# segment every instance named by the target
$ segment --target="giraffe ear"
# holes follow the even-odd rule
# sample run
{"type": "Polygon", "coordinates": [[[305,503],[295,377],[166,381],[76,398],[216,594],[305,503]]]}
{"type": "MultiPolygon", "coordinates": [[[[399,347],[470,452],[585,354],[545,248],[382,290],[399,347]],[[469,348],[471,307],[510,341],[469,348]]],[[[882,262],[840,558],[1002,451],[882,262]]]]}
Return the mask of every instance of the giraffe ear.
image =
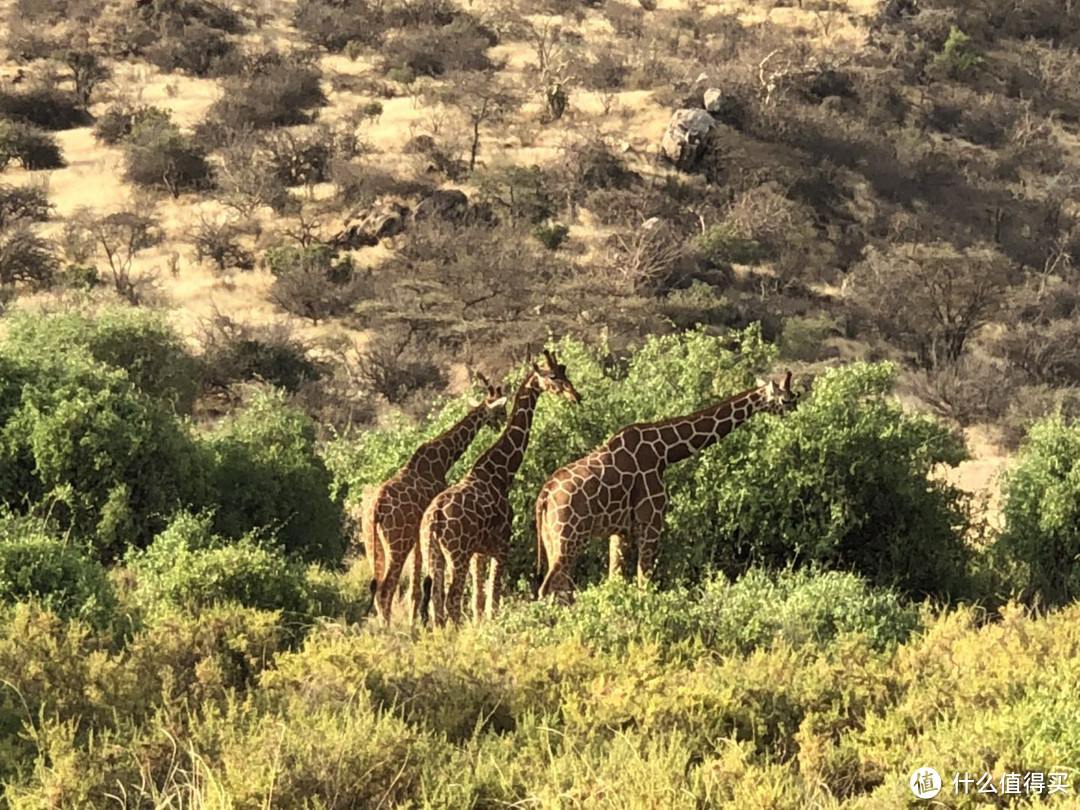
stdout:
{"type": "Polygon", "coordinates": [[[467,400],[467,404],[470,409],[474,409],[480,406],[482,402],[470,396],[467,400]]]}
{"type": "Polygon", "coordinates": [[[771,397],[776,394],[776,385],[773,381],[769,381],[765,386],[765,391],[767,395],[771,397]]]}
{"type": "Polygon", "coordinates": [[[763,379],[759,377],[760,378],[756,378],[756,382],[755,383],[756,387],[763,387],[766,385],[766,381],[763,379]]]}
{"type": "Polygon", "coordinates": [[[497,399],[489,403],[488,407],[493,410],[501,409],[506,405],[507,399],[505,396],[502,396],[497,399]]]}

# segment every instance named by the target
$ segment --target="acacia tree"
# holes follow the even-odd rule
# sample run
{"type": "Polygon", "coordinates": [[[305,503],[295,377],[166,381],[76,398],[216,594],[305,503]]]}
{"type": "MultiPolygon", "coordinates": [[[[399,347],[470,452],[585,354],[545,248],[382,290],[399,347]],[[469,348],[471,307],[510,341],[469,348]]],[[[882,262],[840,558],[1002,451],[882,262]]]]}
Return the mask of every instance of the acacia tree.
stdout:
{"type": "Polygon", "coordinates": [[[89,107],[91,95],[96,87],[102,82],[110,78],[111,72],[107,66],[103,64],[95,53],[86,50],[70,49],[59,54],[59,58],[69,70],[75,87],[75,94],[83,108],[89,107]]]}
{"type": "Polygon", "coordinates": [[[442,104],[456,108],[465,118],[470,128],[471,136],[469,170],[474,170],[479,148],[481,128],[485,125],[499,123],[511,112],[520,107],[522,100],[516,89],[509,86],[495,72],[481,71],[471,71],[452,74],[448,79],[447,86],[439,92],[438,99],[442,104]]]}
{"type": "Polygon", "coordinates": [[[960,249],[949,243],[939,241],[932,243],[891,245],[884,249],[868,247],[865,259],[855,268],[845,284],[845,296],[866,313],[892,338],[914,351],[923,365],[930,367],[943,360],[954,361],[960,357],[969,338],[1003,309],[1006,292],[1017,271],[1011,261],[991,245],[982,244],[960,249]]]}
{"type": "Polygon", "coordinates": [[[96,246],[106,260],[112,284],[117,293],[133,304],[139,303],[140,297],[139,287],[147,279],[136,279],[133,275],[133,263],[137,254],[160,243],[165,238],[158,219],[151,213],[145,213],[134,205],[130,208],[103,216],[95,216],[85,208],[77,213],[74,220],[83,237],[96,246]]]}

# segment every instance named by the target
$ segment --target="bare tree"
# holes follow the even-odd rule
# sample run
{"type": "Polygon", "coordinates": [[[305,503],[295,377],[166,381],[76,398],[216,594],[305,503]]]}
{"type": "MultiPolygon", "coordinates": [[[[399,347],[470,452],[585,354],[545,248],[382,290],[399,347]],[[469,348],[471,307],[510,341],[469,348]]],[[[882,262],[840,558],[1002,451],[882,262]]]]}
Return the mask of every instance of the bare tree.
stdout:
{"type": "Polygon", "coordinates": [[[111,282],[116,292],[133,304],[137,304],[141,299],[140,289],[148,279],[134,277],[132,271],[134,259],[141,252],[160,243],[165,237],[158,220],[151,212],[145,212],[142,206],[134,205],[127,209],[99,217],[86,209],[76,212],[74,220],[107,261],[111,282]]]}
{"type": "Polygon", "coordinates": [[[459,110],[467,121],[471,134],[469,169],[474,170],[479,149],[481,127],[503,121],[506,115],[520,106],[522,100],[517,92],[502,81],[495,73],[474,71],[458,73],[450,76],[446,87],[439,92],[439,101],[459,110]]]}
{"type": "Polygon", "coordinates": [[[990,245],[982,244],[960,250],[946,242],[892,245],[882,250],[869,247],[865,260],[855,267],[845,283],[845,296],[865,311],[893,337],[915,351],[924,366],[932,367],[942,361],[956,361],[961,355],[968,339],[1002,310],[1006,292],[1017,271],[1010,260],[990,245]]]}

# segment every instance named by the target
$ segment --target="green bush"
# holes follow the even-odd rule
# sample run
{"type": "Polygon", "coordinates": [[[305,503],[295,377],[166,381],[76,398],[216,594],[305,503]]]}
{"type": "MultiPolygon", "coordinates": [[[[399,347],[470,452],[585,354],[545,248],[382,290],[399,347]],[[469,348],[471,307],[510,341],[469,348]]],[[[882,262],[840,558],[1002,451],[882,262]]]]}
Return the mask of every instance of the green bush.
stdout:
{"type": "Polygon", "coordinates": [[[47,500],[58,523],[91,542],[96,556],[106,562],[122,554],[129,545],[145,546],[172,512],[189,503],[200,503],[204,495],[205,458],[184,424],[177,419],[172,406],[138,392],[125,372],[92,360],[85,352],[58,353],[25,351],[17,357],[13,376],[0,379],[0,402],[9,405],[11,416],[0,430],[0,499],[18,507],[47,500]]]}
{"type": "Polygon", "coordinates": [[[826,314],[804,317],[793,317],[786,319],[778,341],[782,357],[800,361],[813,362],[821,359],[823,345],[826,339],[838,332],[838,324],[826,314]]]}
{"type": "Polygon", "coordinates": [[[331,476],[315,449],[315,432],[312,420],[301,412],[285,405],[282,394],[260,395],[241,413],[229,419],[207,442],[213,458],[212,484],[216,508],[213,525],[216,532],[231,538],[240,538],[255,528],[266,528],[275,534],[284,551],[301,559],[333,566],[340,563],[347,544],[343,512],[339,502],[331,497],[331,476]]]}
{"type": "Polygon", "coordinates": [[[1040,421],[1031,427],[1017,465],[1006,474],[1003,485],[1003,514],[1005,526],[994,550],[1006,560],[1018,560],[1025,569],[1022,585],[1026,599],[1037,599],[1046,605],[1060,605],[1080,597],[1080,423],[1068,423],[1060,414],[1040,421]]]}
{"type": "Polygon", "coordinates": [[[554,251],[559,248],[569,235],[569,227],[561,223],[542,223],[535,226],[532,232],[534,237],[548,250],[554,251]]]}
{"type": "Polygon", "coordinates": [[[875,588],[856,575],[839,571],[788,570],[772,573],[759,569],[752,569],[733,583],[717,577],[705,583],[698,607],[698,617],[706,643],[713,649],[747,652],[780,640],[797,647],[809,644],[823,645],[844,634],[861,632],[873,649],[883,650],[905,641],[920,624],[917,608],[901,601],[897,594],[889,589],[875,588]]]}
{"type": "Polygon", "coordinates": [[[145,551],[129,556],[130,566],[137,576],[139,598],[151,611],[160,614],[175,610],[196,611],[208,606],[230,603],[263,610],[281,610],[289,614],[306,614],[308,609],[304,569],[250,536],[231,542],[211,533],[211,518],[180,513],[145,551]]]}
{"type": "Polygon", "coordinates": [[[828,371],[816,380],[813,394],[787,417],[759,416],[703,454],[686,487],[672,488],[659,555],[686,558],[688,548],[702,550],[702,564],[736,572],[751,562],[771,567],[810,563],[857,572],[875,584],[895,586],[911,594],[964,595],[969,554],[963,539],[967,516],[960,491],[929,475],[937,464],[958,464],[965,450],[948,430],[928,418],[905,413],[899,404],[886,398],[897,372],[891,364],[857,364],[828,371]]]}
{"type": "Polygon", "coordinates": [[[190,413],[199,386],[198,363],[162,314],[148,310],[127,307],[105,310],[90,318],[77,315],[17,316],[8,319],[8,333],[3,345],[16,356],[69,355],[74,352],[86,352],[94,360],[125,373],[137,389],[151,397],[170,403],[181,413],[190,413]]]}
{"type": "Polygon", "coordinates": [[[6,513],[0,513],[0,604],[9,605],[32,599],[64,619],[76,618],[98,627],[106,625],[111,618],[115,600],[114,592],[103,567],[70,542],[50,536],[43,528],[26,519],[18,519],[6,513]]]}
{"type": "Polygon", "coordinates": [[[757,264],[768,258],[767,250],[755,240],[744,237],[732,223],[725,222],[713,226],[694,240],[694,246],[703,258],[718,264],[731,263],[750,265],[757,264]]]}
{"type": "MultiPolygon", "coordinates": [[[[644,590],[627,581],[609,580],[579,592],[572,606],[560,606],[549,602],[510,602],[497,621],[498,632],[510,634],[526,632],[534,642],[553,643],[572,638],[598,650],[625,653],[633,644],[657,644],[669,649],[683,642],[694,642],[716,652],[745,654],[782,643],[793,647],[826,646],[844,634],[863,633],[872,648],[882,650],[904,641],[919,625],[918,609],[903,603],[892,590],[869,587],[865,580],[846,572],[782,571],[775,573],[753,568],[732,584],[722,577],[712,577],[698,589],[675,588],[661,591],[651,584],[644,590]]],[[[693,656],[699,653],[696,645],[685,648],[693,656]]]]}
{"type": "Polygon", "coordinates": [[[981,65],[984,61],[981,48],[972,38],[953,24],[943,48],[942,53],[937,55],[933,63],[933,67],[943,72],[949,77],[957,79],[962,78],[981,65]]]}

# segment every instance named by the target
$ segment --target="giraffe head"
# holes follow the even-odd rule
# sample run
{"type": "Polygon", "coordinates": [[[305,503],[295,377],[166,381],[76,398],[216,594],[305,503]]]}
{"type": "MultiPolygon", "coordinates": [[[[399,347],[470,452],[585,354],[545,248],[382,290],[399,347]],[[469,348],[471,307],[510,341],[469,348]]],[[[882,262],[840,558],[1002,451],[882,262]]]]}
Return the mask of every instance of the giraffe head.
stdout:
{"type": "Polygon", "coordinates": [[[559,363],[554,353],[544,349],[545,364],[544,368],[533,362],[532,367],[535,380],[541,391],[563,396],[574,403],[580,403],[581,399],[573,384],[566,375],[566,366],[559,363]]]}
{"type": "Polygon", "coordinates": [[[493,386],[483,374],[477,373],[478,380],[486,387],[486,394],[482,400],[474,400],[470,399],[469,404],[471,408],[483,408],[483,416],[481,426],[488,426],[500,431],[507,418],[506,408],[507,404],[507,397],[504,393],[501,386],[493,386]]]}
{"type": "Polygon", "coordinates": [[[777,414],[782,414],[793,409],[797,405],[798,396],[791,388],[792,375],[791,371],[787,371],[784,381],[780,384],[773,381],[764,382],[759,380],[759,385],[763,388],[764,398],[760,410],[777,414]]]}

